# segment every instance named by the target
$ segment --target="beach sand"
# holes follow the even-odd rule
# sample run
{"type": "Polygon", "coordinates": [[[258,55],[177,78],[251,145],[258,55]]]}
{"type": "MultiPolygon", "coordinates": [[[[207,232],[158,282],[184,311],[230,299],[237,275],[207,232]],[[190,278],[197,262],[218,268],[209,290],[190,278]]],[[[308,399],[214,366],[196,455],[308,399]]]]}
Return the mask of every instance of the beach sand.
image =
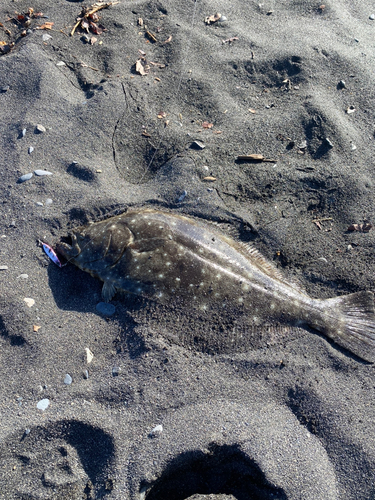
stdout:
{"type": "Polygon", "coordinates": [[[0,276],[0,499],[142,499],[153,500],[212,499],[367,500],[375,498],[375,368],[312,331],[296,330],[275,344],[227,349],[202,349],[185,331],[188,320],[164,309],[149,310],[137,297],[116,296],[112,302],[117,311],[110,318],[97,313],[96,306],[101,300],[101,282],[70,264],[60,268],[47,259],[38,241],[54,246],[73,228],[134,206],[158,206],[216,222],[237,239],[251,243],[289,279],[297,282],[313,297],[322,299],[374,288],[374,231],[347,231],[350,225],[374,220],[374,103],[373,99],[375,7],[370,1],[263,1],[121,1],[97,12],[104,33],[70,32],[87,1],[3,0],[0,6],[0,51],[9,53],[0,56],[1,177],[0,204],[0,276]],[[238,155],[261,154],[271,162],[239,162],[238,155]],[[53,173],[18,182],[20,176],[42,169],[53,173]],[[24,15],[31,6],[34,10],[29,23],[14,12],[24,15]],[[224,17],[208,25],[204,19],[217,13],[224,17]],[[36,406],[45,399],[50,404],[43,410],[36,406]]]}

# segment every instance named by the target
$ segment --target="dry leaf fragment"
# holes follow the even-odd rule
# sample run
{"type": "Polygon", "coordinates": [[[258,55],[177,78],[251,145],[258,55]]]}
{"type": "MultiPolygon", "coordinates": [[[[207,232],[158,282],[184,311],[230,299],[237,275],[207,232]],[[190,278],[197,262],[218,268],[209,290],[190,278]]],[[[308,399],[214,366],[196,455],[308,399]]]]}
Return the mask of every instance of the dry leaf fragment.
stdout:
{"type": "Polygon", "coordinates": [[[36,28],[36,29],[43,30],[51,30],[53,25],[54,25],[54,22],[45,22],[44,24],[36,28]]]}
{"type": "Polygon", "coordinates": [[[144,23],[142,18],[139,18],[137,22],[138,26],[143,26],[144,23]]]}
{"type": "Polygon", "coordinates": [[[216,13],[216,14],[209,16],[208,15],[205,19],[205,23],[209,25],[214,23],[218,21],[221,17],[221,15],[220,13],[216,13]]]}
{"type": "Polygon", "coordinates": [[[162,119],[166,117],[166,112],[162,111],[158,113],[157,117],[158,119],[162,119]]]}
{"type": "Polygon", "coordinates": [[[142,132],[141,136],[142,134],[142,136],[150,138],[152,136],[150,134],[145,131],[143,132],[142,132]]]}
{"type": "Polygon", "coordinates": [[[143,76],[148,74],[147,73],[145,70],[141,59],[138,59],[135,64],[135,68],[136,72],[143,76]]]}
{"type": "Polygon", "coordinates": [[[146,56],[146,52],[142,51],[144,50],[138,49],[138,51],[144,58],[146,56]]]}
{"type": "Polygon", "coordinates": [[[248,111],[253,114],[256,114],[256,110],[251,108],[250,107],[248,111]]]}
{"type": "Polygon", "coordinates": [[[38,332],[38,330],[42,327],[38,325],[37,325],[33,325],[33,332],[38,332]]]}
{"type": "Polygon", "coordinates": [[[163,42],[164,44],[168,43],[172,41],[172,35],[170,36],[163,42]]]}
{"type": "Polygon", "coordinates": [[[349,231],[368,232],[372,229],[373,226],[372,225],[369,221],[366,221],[362,224],[353,224],[349,226],[347,230],[349,231]]]}
{"type": "Polygon", "coordinates": [[[203,181],[209,182],[213,182],[217,180],[215,177],[211,176],[207,176],[203,178],[203,181]]]}
{"type": "Polygon", "coordinates": [[[220,134],[223,132],[219,130],[216,130],[212,132],[215,134],[220,134]]]}
{"type": "Polygon", "coordinates": [[[202,124],[202,127],[206,129],[211,129],[213,126],[213,124],[206,121],[205,120],[202,124]]]}
{"type": "Polygon", "coordinates": [[[92,37],[90,41],[91,46],[92,45],[96,43],[97,39],[96,37],[92,37]]]}

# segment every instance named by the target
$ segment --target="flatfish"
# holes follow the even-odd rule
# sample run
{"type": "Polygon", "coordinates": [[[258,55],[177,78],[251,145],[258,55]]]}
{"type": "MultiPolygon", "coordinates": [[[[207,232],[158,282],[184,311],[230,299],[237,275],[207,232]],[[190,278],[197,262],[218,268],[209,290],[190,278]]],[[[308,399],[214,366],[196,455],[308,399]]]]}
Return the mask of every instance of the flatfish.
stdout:
{"type": "Polygon", "coordinates": [[[372,292],[365,291],[323,300],[311,298],[305,292],[286,280],[284,276],[254,248],[224,235],[212,225],[184,216],[151,208],[130,210],[117,216],[76,229],[71,233],[71,245],[59,242],[57,249],[67,260],[104,282],[102,296],[105,301],[110,301],[118,291],[124,291],[175,308],[179,306],[202,311],[218,310],[223,316],[230,310],[245,316],[248,327],[254,331],[273,325],[277,327],[309,327],[322,333],[336,343],[363,359],[371,362],[375,362],[375,321],[374,296],[372,292]]]}

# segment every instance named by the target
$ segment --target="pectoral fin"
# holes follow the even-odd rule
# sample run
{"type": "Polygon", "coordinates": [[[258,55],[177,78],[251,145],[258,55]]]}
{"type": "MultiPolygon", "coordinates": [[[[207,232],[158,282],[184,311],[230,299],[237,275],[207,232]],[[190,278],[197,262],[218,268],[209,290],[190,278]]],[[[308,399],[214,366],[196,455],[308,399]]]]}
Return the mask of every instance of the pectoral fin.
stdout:
{"type": "Polygon", "coordinates": [[[116,288],[113,283],[114,282],[109,281],[105,281],[102,290],[102,297],[105,302],[109,302],[114,296],[116,293],[116,288]]]}

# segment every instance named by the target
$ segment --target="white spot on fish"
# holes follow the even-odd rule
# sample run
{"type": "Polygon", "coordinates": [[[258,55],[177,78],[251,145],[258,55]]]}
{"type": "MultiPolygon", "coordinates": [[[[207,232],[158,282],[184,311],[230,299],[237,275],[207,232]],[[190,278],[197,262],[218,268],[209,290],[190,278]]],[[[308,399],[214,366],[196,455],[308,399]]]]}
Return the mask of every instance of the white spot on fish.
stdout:
{"type": "Polygon", "coordinates": [[[241,287],[243,291],[249,291],[250,288],[249,285],[245,283],[246,284],[242,284],[242,287],[241,287]]]}
{"type": "Polygon", "coordinates": [[[270,309],[274,310],[275,308],[275,303],[271,303],[270,305],[270,309]]]}
{"type": "Polygon", "coordinates": [[[221,279],[221,275],[219,272],[216,276],[217,279],[221,279]]]}
{"type": "Polygon", "coordinates": [[[238,300],[239,303],[243,303],[244,300],[243,297],[239,297],[238,300]]]}
{"type": "Polygon", "coordinates": [[[164,278],[164,275],[163,274],[159,274],[158,277],[160,278],[164,278]]]}
{"type": "Polygon", "coordinates": [[[171,266],[171,262],[167,261],[169,262],[166,262],[166,266],[171,266]]]}
{"type": "Polygon", "coordinates": [[[181,281],[181,279],[177,277],[177,278],[174,279],[179,282],[181,281]]]}

